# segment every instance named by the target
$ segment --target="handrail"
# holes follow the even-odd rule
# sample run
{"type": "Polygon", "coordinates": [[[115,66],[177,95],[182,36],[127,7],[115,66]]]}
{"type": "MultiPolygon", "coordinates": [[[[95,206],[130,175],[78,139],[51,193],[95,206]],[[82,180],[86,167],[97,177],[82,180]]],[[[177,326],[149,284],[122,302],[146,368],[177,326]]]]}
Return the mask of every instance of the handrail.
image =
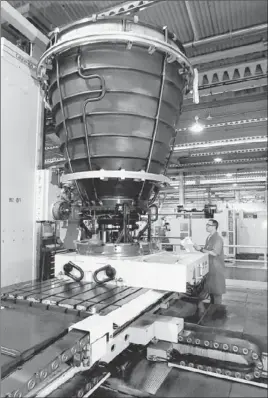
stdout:
{"type": "MultiPolygon", "coordinates": [[[[239,262],[262,263],[264,264],[263,269],[267,269],[267,256],[268,248],[264,246],[241,245],[224,245],[224,248],[243,248],[260,249],[264,258],[260,260],[248,259],[238,259],[232,256],[232,255],[228,256],[227,254],[226,258],[231,258],[234,262],[239,262]]],[[[161,240],[165,238],[170,239],[180,239],[179,237],[159,236],[153,236],[152,238],[161,240]]],[[[163,242],[158,242],[162,245],[160,246],[164,245],[181,246],[181,243],[177,243],[163,242]]],[[[202,247],[205,245],[198,245],[202,247]]]]}
{"type": "MultiPolygon", "coordinates": [[[[231,248],[231,247],[238,248],[245,248],[264,249],[268,250],[268,247],[266,246],[261,246],[243,245],[224,245],[224,247],[231,248]]],[[[180,237],[176,236],[177,237],[171,236],[152,236],[152,238],[162,239],[166,238],[171,239],[178,239],[183,240],[180,237]]],[[[202,244],[198,246],[204,246],[202,244]]]]}

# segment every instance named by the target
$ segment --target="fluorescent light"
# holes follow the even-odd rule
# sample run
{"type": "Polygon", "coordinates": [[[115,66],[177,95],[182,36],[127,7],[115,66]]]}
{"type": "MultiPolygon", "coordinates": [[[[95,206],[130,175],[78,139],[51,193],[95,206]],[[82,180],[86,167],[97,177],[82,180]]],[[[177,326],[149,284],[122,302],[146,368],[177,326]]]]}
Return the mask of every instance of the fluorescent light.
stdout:
{"type": "Polygon", "coordinates": [[[236,187],[237,185],[237,183],[233,183],[233,186],[236,187]]]}
{"type": "Polygon", "coordinates": [[[199,133],[203,131],[204,129],[204,125],[203,125],[198,121],[199,119],[197,115],[195,118],[195,123],[191,126],[189,128],[190,131],[194,133],[199,133]]]}
{"type": "Polygon", "coordinates": [[[223,159],[218,157],[213,159],[215,160],[213,161],[217,162],[221,162],[222,160],[223,159]]]}
{"type": "Polygon", "coordinates": [[[226,176],[228,177],[232,177],[234,175],[231,173],[227,173],[226,176]]]}

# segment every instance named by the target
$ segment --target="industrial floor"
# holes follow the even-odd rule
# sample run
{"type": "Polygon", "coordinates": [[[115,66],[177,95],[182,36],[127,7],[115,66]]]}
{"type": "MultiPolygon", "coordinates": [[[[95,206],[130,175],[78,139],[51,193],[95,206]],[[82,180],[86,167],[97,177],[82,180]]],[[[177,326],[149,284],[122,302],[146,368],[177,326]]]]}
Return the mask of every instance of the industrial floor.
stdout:
{"type": "MultiPolygon", "coordinates": [[[[238,383],[210,377],[187,371],[168,368],[165,363],[154,363],[142,358],[126,380],[108,379],[105,386],[100,388],[93,396],[93,398],[139,396],[174,397],[267,397],[267,390],[238,383]],[[118,393],[114,391],[118,385],[123,393],[118,393]]],[[[239,332],[257,337],[261,344],[262,352],[267,352],[267,291],[247,289],[228,288],[228,292],[224,295],[223,306],[216,306],[206,303],[205,314],[196,314],[196,305],[178,300],[167,310],[162,311],[166,315],[183,317],[186,323],[197,323],[201,325],[239,332]],[[226,308],[225,315],[221,317],[221,311],[226,308]]],[[[53,336],[58,334],[69,325],[78,321],[77,316],[70,314],[48,312],[43,310],[40,322],[40,309],[38,304],[25,312],[25,305],[17,303],[16,305],[11,304],[1,315],[1,341],[4,346],[11,347],[19,352],[26,352],[28,347],[38,346],[44,340],[49,341],[53,336]],[[17,324],[20,328],[20,339],[17,338],[17,324]],[[14,324],[13,329],[6,326],[14,324]]],[[[1,355],[1,363],[2,371],[9,366],[12,359],[1,355]]],[[[7,392],[14,388],[15,380],[11,380],[12,386],[6,385],[7,392]]],[[[24,376],[28,380],[27,371],[24,376]]]]}
{"type": "MultiPolygon", "coordinates": [[[[203,397],[207,398],[212,397],[267,397],[267,389],[265,389],[236,382],[210,377],[195,373],[173,368],[168,368],[166,364],[150,362],[142,360],[136,366],[126,381],[108,379],[105,386],[97,391],[93,396],[94,398],[115,397],[145,396],[164,397],[203,397]],[[115,393],[114,389],[120,384],[121,394],[115,393]]],[[[236,331],[245,334],[250,334],[256,337],[261,341],[263,351],[267,353],[267,291],[245,289],[229,288],[223,299],[223,305],[226,306],[227,312],[224,317],[215,317],[215,310],[219,311],[221,307],[214,306],[207,304],[207,309],[205,313],[199,317],[195,315],[185,317],[186,322],[198,323],[202,325],[218,327],[222,329],[236,331]]],[[[183,318],[183,311],[189,312],[190,307],[183,309],[178,301],[177,307],[169,310],[168,315],[174,315],[179,313],[183,318]]]]}

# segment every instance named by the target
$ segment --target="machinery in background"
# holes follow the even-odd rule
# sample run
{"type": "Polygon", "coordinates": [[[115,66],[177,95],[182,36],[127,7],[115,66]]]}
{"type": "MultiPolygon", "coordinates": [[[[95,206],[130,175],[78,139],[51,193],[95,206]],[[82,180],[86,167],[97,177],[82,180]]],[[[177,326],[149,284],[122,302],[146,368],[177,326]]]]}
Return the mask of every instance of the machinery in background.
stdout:
{"type": "Polygon", "coordinates": [[[266,387],[267,367],[266,356],[258,339],[233,332],[224,333],[192,324],[184,324],[183,317],[169,316],[165,311],[180,299],[200,301],[208,268],[208,255],[201,253],[167,253],[156,248],[151,239],[151,222],[158,219],[157,208],[153,205],[161,185],[170,182],[165,175],[175,137],[175,129],[181,109],[183,93],[196,86],[196,75],[184,53],[181,43],[166,28],[159,30],[138,23],[137,19],[119,17],[83,20],[55,31],[50,37],[50,42],[37,67],[37,74],[52,109],[62,150],[65,156],[67,172],[54,182],[51,170],[37,172],[36,193],[37,222],[42,223],[55,221],[77,226],[78,236],[74,232],[76,251],[55,255],[55,278],[47,281],[31,281],[7,287],[1,291],[2,304],[1,317],[4,328],[4,335],[1,340],[2,368],[2,395],[12,397],[89,396],[111,376],[121,377],[140,357],[213,375],[266,387]],[[138,224],[143,218],[147,223],[136,235],[138,224]],[[198,295],[189,298],[187,286],[198,295]],[[14,327],[14,318],[20,325],[20,329],[14,327]],[[141,240],[146,230],[147,241],[141,240]],[[43,332],[36,331],[41,323],[43,332]]]}
{"type": "MultiPolygon", "coordinates": [[[[258,211],[252,212],[240,210],[237,216],[237,245],[245,245],[245,247],[241,247],[237,248],[237,257],[243,259],[241,258],[246,258],[257,259],[261,256],[263,256],[264,251],[260,247],[267,248],[267,211],[258,211]],[[255,246],[256,248],[250,246],[255,246]]],[[[266,254],[267,256],[267,249],[266,254]]]]}
{"type": "MultiPolygon", "coordinates": [[[[237,233],[235,211],[227,209],[221,212],[215,212],[213,218],[218,221],[219,224],[218,231],[221,236],[223,240],[224,246],[224,253],[226,258],[235,258],[236,254],[236,248],[231,246],[236,245],[237,233]]],[[[197,229],[197,223],[194,219],[193,224],[192,233],[195,234],[197,229]]],[[[200,242],[200,236],[199,239],[200,242]]]]}
{"type": "Polygon", "coordinates": [[[170,215],[166,217],[170,225],[170,230],[169,234],[170,240],[174,246],[178,247],[180,241],[187,237],[191,237],[193,241],[199,245],[203,245],[205,238],[207,218],[215,218],[219,223],[218,231],[222,237],[225,246],[224,251],[226,257],[230,258],[234,258],[236,254],[236,249],[233,247],[228,247],[236,244],[236,232],[237,234],[235,211],[227,209],[222,212],[217,213],[214,208],[212,212],[205,207],[204,211],[185,211],[180,208],[179,214],[170,215]]]}
{"type": "MultiPolygon", "coordinates": [[[[219,227],[218,231],[223,239],[224,245],[224,253],[227,259],[258,259],[263,256],[264,251],[267,246],[267,212],[261,211],[250,212],[241,210],[238,212],[232,209],[226,208],[220,212],[213,212],[213,218],[219,222],[219,227]]],[[[189,235],[193,241],[200,245],[204,245],[204,235],[206,230],[205,225],[207,221],[207,217],[204,211],[183,211],[181,208],[179,214],[166,216],[170,226],[170,231],[168,234],[171,244],[177,247],[180,241],[189,235]]]]}

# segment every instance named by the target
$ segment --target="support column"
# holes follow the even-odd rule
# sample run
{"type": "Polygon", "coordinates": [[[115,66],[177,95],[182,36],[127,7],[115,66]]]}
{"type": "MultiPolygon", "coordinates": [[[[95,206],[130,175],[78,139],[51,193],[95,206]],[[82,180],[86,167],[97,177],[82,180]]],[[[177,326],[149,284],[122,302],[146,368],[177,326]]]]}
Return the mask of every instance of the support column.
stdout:
{"type": "Polygon", "coordinates": [[[236,190],[235,193],[235,199],[238,203],[240,200],[240,194],[238,190],[236,190]]]}
{"type": "Polygon", "coordinates": [[[183,172],[180,172],[179,175],[179,204],[183,206],[184,206],[185,203],[184,198],[185,200],[184,195],[185,195],[184,188],[184,176],[183,172]]]}
{"type": "Polygon", "coordinates": [[[211,206],[211,189],[209,188],[207,189],[208,195],[208,202],[211,206]]]}

